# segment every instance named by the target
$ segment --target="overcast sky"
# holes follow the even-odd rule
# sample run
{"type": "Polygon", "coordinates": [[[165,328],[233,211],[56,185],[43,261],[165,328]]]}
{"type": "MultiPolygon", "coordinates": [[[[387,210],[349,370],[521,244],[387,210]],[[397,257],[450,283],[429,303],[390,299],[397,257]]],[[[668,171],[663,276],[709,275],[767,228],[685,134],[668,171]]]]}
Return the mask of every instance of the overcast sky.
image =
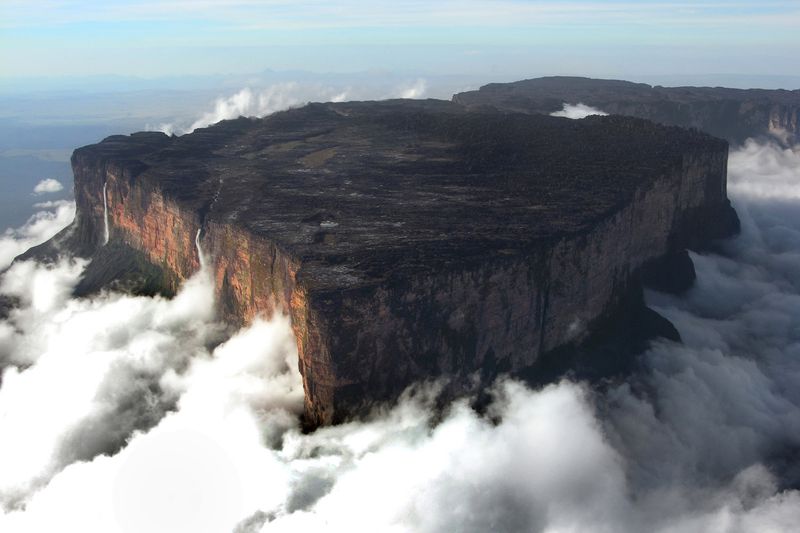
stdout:
{"type": "Polygon", "coordinates": [[[0,11],[0,78],[47,76],[126,75],[148,77],[172,75],[258,72],[265,69],[346,72],[380,69],[438,74],[487,74],[501,76],[530,74],[643,75],[692,75],[721,74],[772,75],[785,74],[800,47],[800,4],[797,0],[759,1],[721,0],[673,2],[647,0],[614,2],[558,0],[542,1],[508,0],[375,1],[269,0],[52,0],[1,0],[0,11]]]}

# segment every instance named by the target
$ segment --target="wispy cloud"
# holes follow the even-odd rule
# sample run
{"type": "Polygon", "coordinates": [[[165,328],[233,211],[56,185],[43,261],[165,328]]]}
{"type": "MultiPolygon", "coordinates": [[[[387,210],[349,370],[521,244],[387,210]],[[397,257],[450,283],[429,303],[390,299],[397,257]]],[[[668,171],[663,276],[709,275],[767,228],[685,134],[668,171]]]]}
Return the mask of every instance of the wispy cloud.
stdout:
{"type": "Polygon", "coordinates": [[[41,210],[30,217],[22,227],[5,230],[0,236],[0,270],[4,269],[10,265],[14,258],[34,246],[45,242],[67,226],[73,221],[75,214],[75,202],[63,200],[43,203],[38,206],[41,210]]]}
{"type": "Polygon", "coordinates": [[[280,0],[251,1],[247,0],[183,0],[161,1],[148,0],[120,2],[74,1],[57,2],[42,0],[25,2],[11,1],[4,4],[5,21],[1,23],[5,27],[48,24],[67,24],[96,21],[148,21],[171,20],[178,16],[187,19],[212,21],[242,29],[259,29],[430,26],[444,26],[529,25],[567,23],[601,24],[609,22],[659,24],[683,22],[693,24],[728,24],[734,22],[788,25],[796,22],[800,12],[796,2],[780,1],[753,3],[734,0],[713,2],[596,2],[590,1],[534,2],[509,0],[485,1],[480,0],[424,2],[418,0],[365,2],[346,0],[333,3],[319,0],[292,2],[280,0]]]}
{"type": "Polygon", "coordinates": [[[357,87],[350,85],[324,85],[316,83],[283,82],[256,89],[246,87],[231,95],[219,97],[214,101],[210,110],[205,112],[198,118],[189,123],[173,122],[145,126],[149,130],[161,131],[167,134],[184,134],[216,123],[223,120],[234,119],[241,116],[250,117],[263,117],[275,112],[301,106],[310,102],[340,102],[350,99],[358,100],[396,98],[418,99],[426,95],[428,88],[427,80],[420,78],[390,87],[374,82],[363,82],[357,87]]]}
{"type": "Polygon", "coordinates": [[[682,72],[691,67],[691,72],[734,72],[751,71],[778,74],[779,65],[792,61],[791,51],[797,49],[800,3],[781,1],[752,3],[727,0],[696,3],[686,2],[582,1],[464,0],[376,2],[306,0],[298,2],[270,1],[157,1],[93,2],[0,2],[0,27],[17,52],[8,56],[3,75],[8,77],[119,73],[146,76],[209,73],[253,72],[266,67],[281,69],[309,69],[324,73],[389,68],[420,75],[435,73],[557,73],[607,76],[623,67],[633,74],[682,72]],[[478,49],[490,52],[467,60],[462,51],[478,49]],[[763,61],[764,53],[776,59],[768,64],[763,61]]]}

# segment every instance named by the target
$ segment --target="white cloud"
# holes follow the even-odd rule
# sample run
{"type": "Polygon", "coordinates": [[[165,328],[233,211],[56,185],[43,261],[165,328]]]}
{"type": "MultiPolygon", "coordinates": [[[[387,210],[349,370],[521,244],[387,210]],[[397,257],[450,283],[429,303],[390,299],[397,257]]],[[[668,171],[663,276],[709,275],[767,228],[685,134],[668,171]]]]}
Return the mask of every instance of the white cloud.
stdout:
{"type": "Polygon", "coordinates": [[[423,79],[419,79],[414,82],[414,84],[406,88],[400,90],[400,98],[411,99],[417,99],[421,98],[425,95],[427,88],[427,81],[423,79]]]}
{"type": "Polygon", "coordinates": [[[581,119],[589,116],[596,115],[605,116],[607,113],[582,103],[574,104],[563,103],[563,110],[551,113],[551,116],[564,117],[571,119],[581,119]]]}
{"type": "Polygon", "coordinates": [[[39,210],[48,209],[55,209],[59,207],[65,201],[61,200],[57,200],[53,201],[47,201],[34,203],[33,206],[36,209],[41,209],[39,210]]]}
{"type": "Polygon", "coordinates": [[[340,89],[315,85],[303,85],[293,82],[275,84],[260,90],[254,90],[250,88],[244,88],[230,96],[217,98],[213,105],[213,109],[204,113],[186,127],[171,123],[161,124],[156,129],[167,134],[178,134],[189,133],[199,128],[203,128],[224,120],[234,119],[241,116],[248,117],[262,117],[278,111],[300,106],[312,100],[327,101],[343,101],[347,96],[347,92],[340,89]]]}
{"type": "Polygon", "coordinates": [[[30,248],[46,241],[66,227],[73,221],[75,213],[75,204],[71,201],[59,201],[48,203],[42,206],[46,209],[35,213],[21,228],[9,229],[0,235],[0,270],[9,266],[15,257],[23,253],[30,248]]]}
{"type": "Polygon", "coordinates": [[[769,199],[769,198],[795,200],[800,199],[800,148],[782,148],[773,143],[764,143],[749,139],[740,150],[735,151],[730,154],[729,174],[729,189],[732,194],[769,199]]]}
{"type": "Polygon", "coordinates": [[[302,106],[310,102],[342,102],[350,99],[367,100],[393,98],[421,98],[426,94],[428,87],[426,79],[419,78],[411,82],[401,83],[387,88],[379,81],[362,84],[358,89],[350,86],[328,85],[312,83],[288,82],[273,84],[261,89],[244,88],[229,96],[217,98],[213,104],[213,109],[203,113],[200,117],[183,125],[179,123],[164,123],[154,127],[149,125],[146,128],[161,131],[169,135],[189,133],[199,128],[203,128],[224,120],[234,119],[240,117],[263,117],[279,111],[302,106]]]}
{"type": "Polygon", "coordinates": [[[39,531],[79,524],[87,531],[227,531],[266,497],[281,498],[277,464],[265,445],[263,425],[282,433],[297,426],[303,397],[294,338],[287,320],[259,321],[210,352],[222,329],[213,322],[212,283],[203,272],[190,280],[174,300],[106,294],[90,300],[69,300],[69,289],[79,276],[82,266],[64,262],[47,268],[28,263],[15,264],[4,279],[3,290],[21,298],[22,305],[8,320],[17,329],[6,362],[0,394],[0,455],[0,527],[5,531],[39,531]],[[47,294],[48,305],[36,305],[39,291],[47,294]],[[25,511],[14,511],[24,501],[25,511]]]}
{"type": "Polygon", "coordinates": [[[57,180],[50,178],[44,179],[37,183],[37,184],[34,188],[34,193],[36,194],[53,193],[58,192],[63,190],[63,185],[57,180]]]}
{"type": "Polygon", "coordinates": [[[137,426],[169,402],[169,394],[158,391],[158,379],[166,368],[185,363],[188,357],[204,350],[203,343],[216,330],[210,326],[212,297],[210,283],[192,279],[173,300],[107,295],[92,301],[71,301],[69,297],[85,263],[63,262],[45,268],[30,261],[14,264],[3,278],[0,293],[18,297],[23,305],[11,313],[8,323],[15,331],[11,351],[0,358],[10,364],[3,370],[3,385],[0,391],[0,433],[16,437],[0,439],[0,502],[12,502],[24,497],[53,474],[74,461],[91,457],[122,441],[137,426]]]}

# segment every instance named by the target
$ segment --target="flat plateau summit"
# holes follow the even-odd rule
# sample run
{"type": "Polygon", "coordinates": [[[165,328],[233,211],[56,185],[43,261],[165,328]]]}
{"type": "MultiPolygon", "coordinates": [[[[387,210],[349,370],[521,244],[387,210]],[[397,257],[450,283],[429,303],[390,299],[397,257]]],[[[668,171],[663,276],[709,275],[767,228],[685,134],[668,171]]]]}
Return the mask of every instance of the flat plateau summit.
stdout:
{"type": "Polygon", "coordinates": [[[726,195],[727,142],[702,133],[624,116],[592,117],[578,121],[454,102],[397,100],[309,105],[262,118],[229,120],[178,138],[152,132],[113,137],[75,151],[72,159],[78,212],[73,225],[34,253],[42,254],[65,249],[93,258],[79,292],[114,285],[134,291],[169,293],[200,268],[199,244],[214,280],[220,316],[238,324],[275,313],[290,315],[297,340],[306,395],[305,414],[308,425],[334,423],[365,412],[379,402],[393,400],[414,381],[443,378],[455,384],[489,380],[500,372],[518,372],[533,367],[544,354],[582,343],[641,291],[642,275],[666,279],[687,247],[701,247],[736,230],[738,223],[726,195]],[[109,241],[103,244],[107,216],[109,241]]]}

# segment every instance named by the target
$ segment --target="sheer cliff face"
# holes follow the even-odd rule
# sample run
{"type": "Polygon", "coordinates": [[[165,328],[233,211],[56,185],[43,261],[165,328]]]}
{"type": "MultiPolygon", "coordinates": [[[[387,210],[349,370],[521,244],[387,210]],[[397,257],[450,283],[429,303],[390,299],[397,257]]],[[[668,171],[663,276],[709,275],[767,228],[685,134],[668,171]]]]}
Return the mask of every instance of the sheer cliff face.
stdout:
{"type": "Polygon", "coordinates": [[[290,314],[298,344],[306,395],[306,416],[311,425],[337,422],[396,396],[414,381],[444,377],[456,380],[530,368],[544,352],[585,339],[598,321],[613,315],[628,290],[639,285],[639,268],[646,262],[734,231],[737,222],[725,195],[727,144],[707,136],[618,117],[572,121],[556,118],[469,112],[443,102],[313,105],[258,121],[239,119],[176,139],[153,133],[114,138],[77,151],[73,157],[78,209],[72,247],[96,258],[90,268],[103,269],[104,212],[102,191],[105,184],[111,244],[141,253],[162,272],[161,282],[168,291],[200,268],[195,242],[197,230],[214,279],[220,314],[233,322],[247,322],[259,315],[290,314]]]}
{"type": "Polygon", "coordinates": [[[498,372],[519,372],[531,366],[543,353],[585,340],[597,323],[615,313],[630,290],[639,283],[639,268],[648,261],[690,245],[700,245],[734,230],[736,222],[725,197],[726,151],[686,157],[682,167],[637,191],[632,202],[584,232],[556,238],[527,253],[518,256],[489,258],[481,264],[408,279],[366,292],[330,293],[313,306],[315,319],[308,337],[300,338],[307,379],[320,369],[326,373],[305,383],[314,392],[307,396],[307,411],[317,420],[327,422],[339,420],[343,413],[364,411],[376,397],[384,400],[396,397],[410,382],[442,376],[467,382],[472,372],[493,376],[498,372]]]}
{"type": "Polygon", "coordinates": [[[469,106],[490,106],[511,111],[547,114],[561,109],[564,103],[590,105],[609,113],[643,118],[664,124],[697,128],[735,143],[741,143],[749,137],[771,135],[789,144],[800,140],[800,91],[750,89],[746,90],[714,87],[663,87],[623,81],[568,77],[546,77],[504,84],[490,84],[477,90],[458,94],[453,97],[454,101],[469,106]]]}

